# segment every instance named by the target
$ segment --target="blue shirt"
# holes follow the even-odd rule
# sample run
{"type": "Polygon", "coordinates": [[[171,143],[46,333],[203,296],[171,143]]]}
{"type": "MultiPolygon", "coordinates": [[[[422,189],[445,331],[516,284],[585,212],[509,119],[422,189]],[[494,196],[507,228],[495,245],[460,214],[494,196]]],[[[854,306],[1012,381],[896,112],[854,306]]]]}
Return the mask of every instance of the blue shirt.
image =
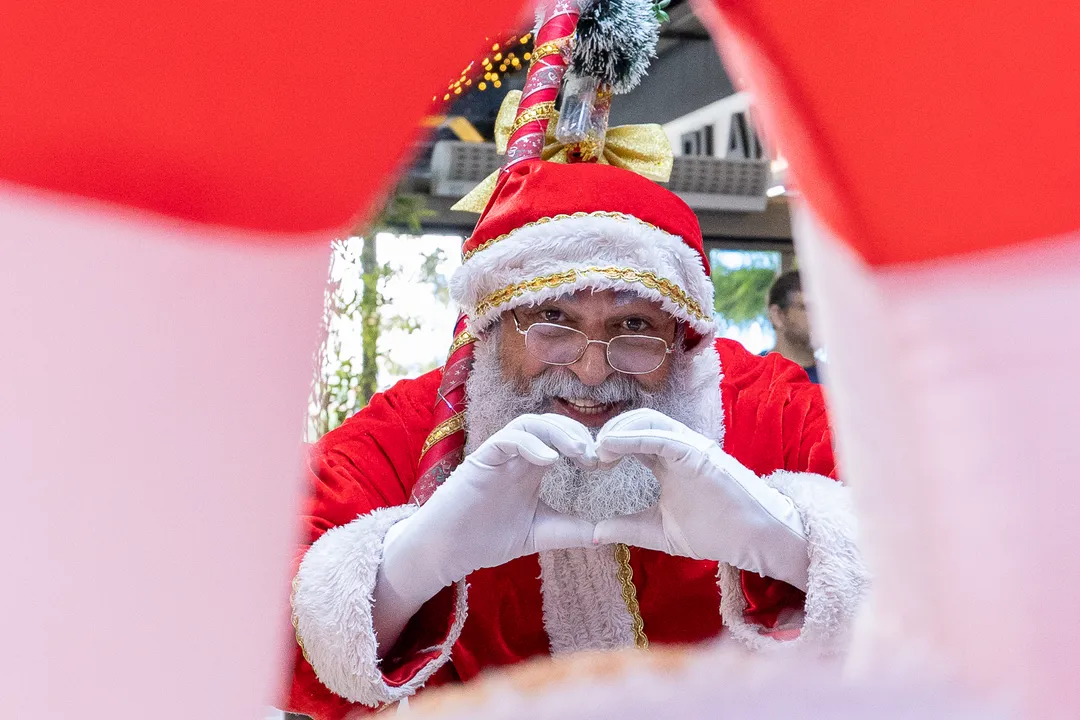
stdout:
{"type": "MultiPolygon", "coordinates": [[[[803,368],[807,374],[810,381],[815,384],[820,384],[818,373],[818,370],[815,363],[810,366],[803,368]]],[[[775,350],[766,350],[759,353],[759,356],[765,356],[775,350]]]]}

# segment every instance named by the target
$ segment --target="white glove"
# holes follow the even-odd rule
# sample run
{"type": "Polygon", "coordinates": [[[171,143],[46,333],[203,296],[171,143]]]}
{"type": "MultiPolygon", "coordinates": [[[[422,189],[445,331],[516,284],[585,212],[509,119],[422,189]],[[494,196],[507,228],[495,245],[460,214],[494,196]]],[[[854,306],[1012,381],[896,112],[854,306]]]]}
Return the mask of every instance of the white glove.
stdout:
{"type": "Polygon", "coordinates": [[[593,546],[594,524],[554,512],[539,500],[539,488],[546,468],[563,456],[592,467],[597,463],[592,436],[584,425],[560,415],[522,415],[493,435],[465,459],[417,512],[391,527],[384,540],[383,560],[376,584],[373,618],[381,652],[391,647],[410,617],[438,591],[478,569],[499,566],[519,557],[546,550],[593,546]]]}
{"type": "Polygon", "coordinates": [[[602,464],[617,461],[630,454],[638,457],[656,476],[662,488],[659,503],[646,511],[602,521],[597,525],[595,537],[599,543],[621,542],[670,554],[722,562],[783,581],[806,590],[810,549],[801,519],[794,503],[722,450],[715,441],[652,409],[636,409],[612,419],[601,430],[596,441],[597,453],[602,464]]]}

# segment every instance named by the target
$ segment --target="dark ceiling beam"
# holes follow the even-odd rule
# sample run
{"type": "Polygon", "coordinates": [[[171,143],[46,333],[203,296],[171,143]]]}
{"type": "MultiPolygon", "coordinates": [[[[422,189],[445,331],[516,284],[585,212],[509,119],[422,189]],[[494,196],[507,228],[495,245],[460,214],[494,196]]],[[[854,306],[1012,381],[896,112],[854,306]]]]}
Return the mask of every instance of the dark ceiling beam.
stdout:
{"type": "Polygon", "coordinates": [[[660,35],[661,43],[665,40],[670,40],[680,42],[712,42],[711,37],[704,31],[687,30],[687,31],[672,30],[668,31],[662,31],[660,35]]]}
{"type": "Polygon", "coordinates": [[[698,217],[703,236],[709,242],[731,241],[742,247],[744,242],[747,246],[764,244],[780,246],[790,249],[792,241],[791,220],[788,204],[786,198],[769,198],[766,210],[761,212],[694,211],[698,217]]]}

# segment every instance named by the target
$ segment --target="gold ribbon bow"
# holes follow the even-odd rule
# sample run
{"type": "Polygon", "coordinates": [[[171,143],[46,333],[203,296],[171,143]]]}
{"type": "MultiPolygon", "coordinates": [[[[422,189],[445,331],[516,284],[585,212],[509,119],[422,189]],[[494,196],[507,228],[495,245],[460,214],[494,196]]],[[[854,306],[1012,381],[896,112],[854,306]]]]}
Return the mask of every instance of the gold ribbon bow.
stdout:
{"type": "MultiPolygon", "coordinates": [[[[641,124],[612,127],[607,130],[603,150],[597,161],[632,171],[657,182],[668,182],[672,169],[673,155],[669,139],[659,124],[641,124]]],[[[504,155],[513,129],[522,91],[514,90],[508,93],[501,106],[495,124],[495,139],[497,151],[504,155]]],[[[500,170],[491,174],[451,208],[454,210],[481,213],[495,190],[500,170]]],[[[557,111],[552,110],[541,156],[543,160],[567,164],[569,153],[575,146],[559,143],[553,136],[558,117],[557,111]]]]}

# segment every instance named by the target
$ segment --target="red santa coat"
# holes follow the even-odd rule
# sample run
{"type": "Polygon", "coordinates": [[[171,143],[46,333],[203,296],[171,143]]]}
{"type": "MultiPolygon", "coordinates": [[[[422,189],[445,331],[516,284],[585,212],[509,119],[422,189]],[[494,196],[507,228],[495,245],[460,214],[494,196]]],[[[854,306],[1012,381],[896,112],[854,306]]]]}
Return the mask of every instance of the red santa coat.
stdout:
{"type": "MultiPolygon", "coordinates": [[[[411,692],[441,659],[444,663],[426,679],[425,686],[469,680],[483,670],[550,653],[551,641],[544,625],[539,557],[531,554],[499,567],[473,572],[467,579],[467,621],[462,626],[463,593],[447,587],[413,618],[388,656],[374,669],[392,698],[395,690],[411,692]]],[[[308,547],[330,529],[349,524],[378,509],[407,505],[424,441],[433,427],[432,412],[442,371],[436,370],[413,380],[405,380],[373,398],[369,406],[318,442],[310,455],[311,490],[304,519],[308,547]]],[[[837,478],[825,404],[819,387],[808,382],[804,370],[775,353],[759,358],[735,342],[721,339],[715,342],[722,370],[723,449],[761,477],[785,471],[837,478]]],[[[652,644],[696,642],[717,636],[726,624],[755,646],[756,628],[772,628],[785,610],[802,610],[807,596],[790,585],[750,573],[729,573],[727,586],[717,564],[631,548],[630,563],[645,633],[652,644]],[[721,617],[722,592],[726,613],[742,617],[721,617]]],[[[320,680],[298,643],[287,708],[323,720],[335,720],[365,709],[332,692],[320,680]]],[[[811,556],[811,596],[830,595],[815,591],[815,571],[854,585],[839,594],[854,592],[860,581],[850,568],[828,569],[829,557],[816,561],[811,556]]],[[[848,598],[821,597],[826,604],[849,606],[848,598]]],[[[813,536],[813,518],[807,518],[813,536]]]]}

